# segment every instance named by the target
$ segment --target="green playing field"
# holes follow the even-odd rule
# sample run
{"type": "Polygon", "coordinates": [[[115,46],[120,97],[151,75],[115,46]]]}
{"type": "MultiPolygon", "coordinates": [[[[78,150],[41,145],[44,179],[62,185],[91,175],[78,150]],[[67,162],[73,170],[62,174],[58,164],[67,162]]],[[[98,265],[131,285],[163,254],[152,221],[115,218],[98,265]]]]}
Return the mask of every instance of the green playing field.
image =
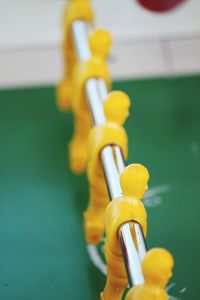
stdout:
{"type": "MultiPolygon", "coordinates": [[[[72,135],[72,117],[70,113],[62,114],[55,107],[54,87],[35,88],[0,91],[0,300],[64,300],[68,299],[77,300],[83,299],[92,300],[97,299],[105,281],[105,277],[93,264],[87,252],[82,229],[82,213],[88,202],[88,188],[85,176],[75,176],[70,172],[67,160],[67,145],[72,135]]],[[[129,162],[140,162],[148,167],[151,177],[149,191],[144,200],[148,213],[148,247],[161,246],[165,247],[173,253],[176,262],[174,276],[170,284],[170,294],[176,299],[195,300],[199,292],[199,274],[198,274],[200,246],[199,232],[200,228],[199,212],[200,206],[199,196],[200,192],[200,76],[182,78],[127,81],[114,83],[114,89],[120,89],[128,93],[132,100],[131,113],[126,125],[129,138],[129,162]]]]}

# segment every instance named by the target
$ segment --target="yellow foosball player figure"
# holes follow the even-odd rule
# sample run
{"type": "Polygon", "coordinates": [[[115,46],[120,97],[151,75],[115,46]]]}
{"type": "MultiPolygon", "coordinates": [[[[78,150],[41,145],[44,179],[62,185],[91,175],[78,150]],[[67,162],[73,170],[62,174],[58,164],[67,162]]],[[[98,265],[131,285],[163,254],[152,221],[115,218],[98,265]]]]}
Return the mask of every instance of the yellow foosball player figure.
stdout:
{"type": "Polygon", "coordinates": [[[91,78],[96,78],[98,79],[103,78],[106,83],[108,91],[110,88],[110,76],[109,71],[106,65],[106,58],[110,50],[111,38],[107,31],[100,29],[98,29],[93,31],[90,35],[89,43],[92,55],[90,59],[86,61],[79,62],[74,66],[73,75],[73,90],[72,105],[72,109],[74,116],[74,134],[72,139],[70,143],[69,150],[70,166],[73,172],[77,174],[83,173],[86,169],[87,157],[88,157],[87,146],[88,137],[90,130],[92,126],[91,119],[87,103],[85,92],[85,86],[87,81],[91,78]],[[99,42],[99,39],[102,43],[103,51],[99,51],[97,46],[99,42]]]}
{"type": "Polygon", "coordinates": [[[118,232],[120,228],[124,223],[133,222],[137,222],[141,227],[145,237],[147,232],[147,216],[146,211],[141,200],[148,187],[149,174],[147,169],[143,166],[139,164],[131,164],[125,168],[121,174],[120,179],[121,187],[123,192],[123,196],[112,200],[108,205],[105,212],[105,228],[106,234],[105,255],[107,266],[107,278],[105,287],[101,295],[101,300],[121,300],[128,283],[127,277],[120,246],[118,236],[118,232]]]}
{"type": "Polygon", "coordinates": [[[144,284],[136,286],[131,289],[130,290],[127,295],[126,300],[168,300],[170,299],[165,290],[166,284],[167,286],[168,281],[172,275],[172,271],[174,263],[173,257],[167,250],[160,248],[155,248],[148,251],[144,258],[142,262],[142,268],[145,280],[144,284]]]}
{"type": "Polygon", "coordinates": [[[110,80],[110,75],[105,60],[109,53],[111,42],[111,38],[107,31],[100,29],[98,29],[93,31],[90,35],[89,39],[89,43],[92,56],[89,60],[81,62],[77,62],[74,67],[73,74],[73,94],[72,101],[71,105],[74,116],[74,134],[72,139],[70,143],[69,150],[70,166],[73,172],[77,174],[83,173],[86,169],[87,157],[88,157],[87,144],[89,132],[92,126],[91,119],[87,102],[85,91],[85,87],[86,83],[90,78],[94,78],[98,79],[102,78],[106,83],[108,91],[111,85],[110,80]],[[101,49],[99,46],[99,42],[101,42],[101,49]]]}
{"type": "Polygon", "coordinates": [[[126,134],[122,126],[129,114],[130,100],[126,94],[120,91],[114,91],[109,93],[107,97],[104,101],[104,111],[108,122],[104,125],[95,126],[91,131],[89,136],[88,151],[89,155],[88,160],[87,175],[89,183],[89,204],[84,216],[84,227],[86,242],[89,244],[97,244],[101,241],[104,231],[104,216],[105,210],[109,202],[109,198],[106,184],[102,168],[100,162],[100,153],[103,148],[108,145],[119,145],[125,158],[127,157],[127,139],[126,134]]]}
{"type": "Polygon", "coordinates": [[[88,164],[87,173],[89,184],[89,189],[90,193],[89,203],[87,209],[84,214],[84,223],[85,239],[88,244],[98,244],[101,240],[103,236],[104,230],[104,218],[105,210],[109,202],[109,198],[105,181],[102,167],[100,163],[100,154],[102,149],[108,145],[119,145],[125,158],[127,157],[127,137],[124,128],[115,123],[111,122],[108,122],[104,125],[96,126],[91,130],[89,140],[89,146],[90,152],[88,164]]]}
{"type": "Polygon", "coordinates": [[[57,89],[57,105],[61,111],[68,111],[71,107],[71,103],[73,94],[73,90],[72,86],[73,84],[72,80],[73,68],[76,63],[76,59],[73,47],[72,37],[71,30],[72,23],[77,20],[81,20],[83,21],[92,23],[94,18],[93,11],[89,0],[69,0],[66,4],[64,15],[64,39],[63,44],[64,68],[64,74],[63,78],[60,82],[57,89]]]}

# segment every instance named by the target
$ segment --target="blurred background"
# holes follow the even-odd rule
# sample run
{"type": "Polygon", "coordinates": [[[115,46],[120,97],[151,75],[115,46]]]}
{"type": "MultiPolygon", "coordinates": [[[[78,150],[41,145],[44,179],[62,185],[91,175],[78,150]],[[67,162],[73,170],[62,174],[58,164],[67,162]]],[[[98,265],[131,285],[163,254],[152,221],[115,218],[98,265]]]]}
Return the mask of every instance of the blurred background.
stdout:
{"type": "MultiPolygon", "coordinates": [[[[93,6],[95,11],[97,27],[107,28],[113,36],[113,44],[111,57],[109,62],[113,78],[118,79],[183,74],[191,74],[200,72],[200,4],[199,0],[185,0],[174,9],[161,13],[156,13],[143,8],[136,0],[111,0],[107,1],[99,0],[93,0],[93,6]]],[[[61,76],[62,72],[62,59],[60,48],[63,30],[61,19],[64,1],[58,0],[0,0],[0,87],[56,83],[61,76]]]]}

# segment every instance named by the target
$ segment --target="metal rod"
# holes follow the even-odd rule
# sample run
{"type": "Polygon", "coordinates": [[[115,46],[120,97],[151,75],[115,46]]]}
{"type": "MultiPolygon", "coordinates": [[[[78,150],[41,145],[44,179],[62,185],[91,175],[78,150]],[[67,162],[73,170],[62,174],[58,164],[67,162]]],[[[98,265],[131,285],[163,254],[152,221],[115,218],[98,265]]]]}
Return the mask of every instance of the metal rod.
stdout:
{"type": "Polygon", "coordinates": [[[124,224],[119,230],[119,238],[122,251],[123,258],[124,260],[127,273],[130,286],[132,286],[140,284],[144,282],[144,280],[141,268],[140,262],[138,258],[138,254],[133,242],[132,241],[133,239],[131,233],[130,227],[128,223],[124,224]]]}
{"type": "Polygon", "coordinates": [[[147,250],[146,242],[144,237],[143,232],[141,229],[141,228],[140,224],[139,224],[135,222],[131,222],[130,224],[130,228],[133,229],[135,238],[136,238],[136,242],[138,250],[138,252],[140,260],[141,261],[143,260],[147,250]]]}
{"type": "MultiPolygon", "coordinates": [[[[119,238],[125,265],[130,286],[141,284],[144,280],[141,268],[140,260],[142,259],[146,251],[146,246],[143,234],[140,225],[134,222],[123,224],[119,231],[119,238]],[[135,228],[137,246],[135,246],[131,232],[131,226],[135,228]]],[[[111,200],[122,195],[122,192],[119,178],[121,173],[125,166],[123,155],[119,146],[115,145],[116,146],[106,146],[101,152],[100,156],[110,197],[111,200]]],[[[89,79],[86,83],[85,90],[86,92],[88,105],[93,123],[95,125],[105,124],[106,120],[103,108],[102,101],[104,101],[107,95],[107,90],[106,85],[103,79],[98,79],[89,79]]],[[[88,24],[80,20],[76,20],[72,26],[72,33],[75,50],[78,58],[81,61],[87,60],[91,58],[90,50],[88,44],[88,24]]]]}

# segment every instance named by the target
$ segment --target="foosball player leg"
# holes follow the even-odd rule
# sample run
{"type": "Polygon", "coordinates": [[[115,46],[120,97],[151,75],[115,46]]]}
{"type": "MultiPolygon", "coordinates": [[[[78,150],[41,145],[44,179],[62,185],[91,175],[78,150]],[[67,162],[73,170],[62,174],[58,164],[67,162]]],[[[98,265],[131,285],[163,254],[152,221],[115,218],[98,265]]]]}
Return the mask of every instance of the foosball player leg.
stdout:
{"type": "Polygon", "coordinates": [[[71,141],[69,145],[69,157],[70,167],[72,171],[76,174],[80,174],[84,172],[86,169],[86,165],[88,157],[87,150],[87,146],[88,136],[91,126],[91,121],[89,116],[88,111],[84,112],[79,111],[74,113],[74,134],[71,141]]]}
{"type": "Polygon", "coordinates": [[[62,79],[58,85],[56,92],[56,103],[59,110],[63,112],[68,111],[71,107],[71,99],[72,95],[71,80],[67,75],[63,80],[62,79]]]}
{"type": "Polygon", "coordinates": [[[107,187],[102,173],[100,176],[95,176],[91,179],[94,181],[90,183],[89,198],[90,196],[88,207],[84,214],[84,229],[86,242],[89,244],[99,244],[102,239],[104,231],[104,216],[106,207],[109,201],[109,195],[108,197],[107,187]]]}
{"type": "Polygon", "coordinates": [[[103,300],[121,300],[124,292],[128,284],[128,282],[125,268],[122,256],[121,255],[117,255],[110,251],[107,241],[105,244],[105,255],[107,266],[107,277],[106,284],[104,290],[100,295],[100,299],[103,300]]]}

